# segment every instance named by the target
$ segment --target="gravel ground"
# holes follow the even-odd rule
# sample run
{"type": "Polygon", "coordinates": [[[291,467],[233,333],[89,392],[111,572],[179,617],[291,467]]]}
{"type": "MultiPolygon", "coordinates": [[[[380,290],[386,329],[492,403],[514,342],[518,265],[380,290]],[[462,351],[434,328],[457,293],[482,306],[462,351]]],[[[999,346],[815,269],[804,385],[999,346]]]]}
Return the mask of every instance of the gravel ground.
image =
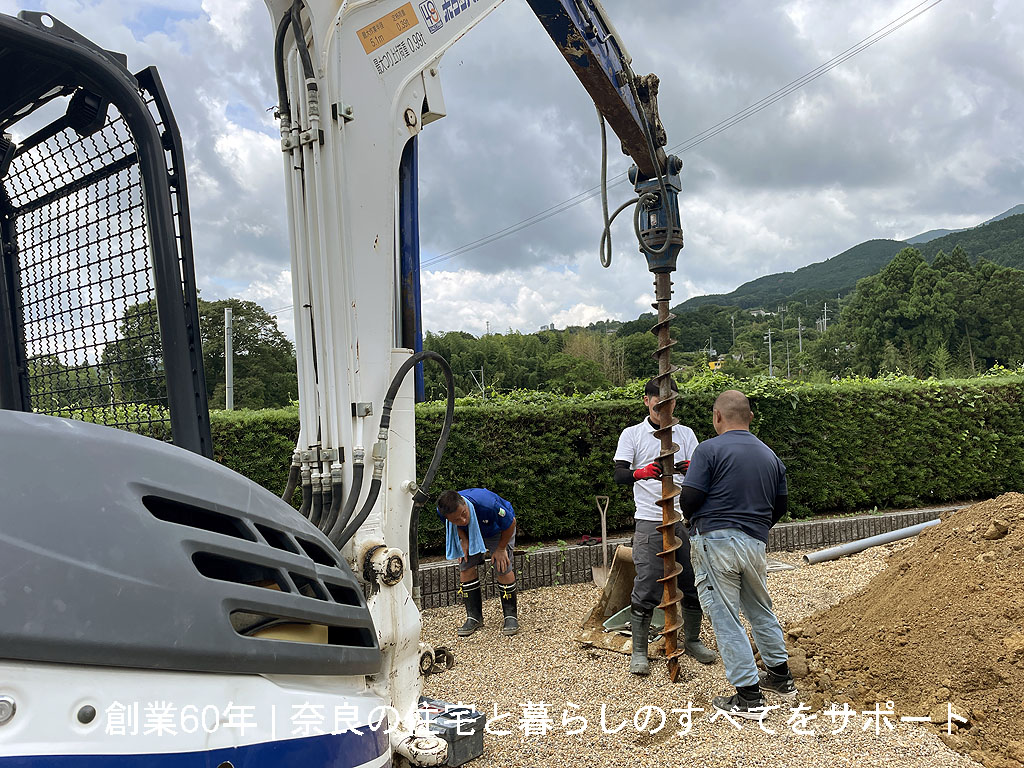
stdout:
{"type": "MultiPolygon", "coordinates": [[[[710,697],[730,692],[721,662],[706,667],[683,655],[679,683],[669,683],[664,660],[653,659],[651,676],[642,679],[628,674],[628,656],[581,647],[574,637],[598,597],[599,590],[590,583],[525,591],[519,595],[521,633],[513,638],[502,637],[499,601],[484,602],[485,627],[469,638],[457,638],[455,629],[465,618],[461,606],[424,612],[424,641],[453,648],[456,655],[455,669],[427,678],[424,693],[446,701],[471,703],[491,719],[497,714],[510,716],[488,723],[493,734],[485,736],[485,754],[472,766],[512,768],[593,768],[628,766],[659,768],[697,764],[703,768],[858,766],[970,767],[978,764],[946,747],[932,731],[918,724],[897,722],[875,735],[875,719],[859,714],[845,725],[821,711],[803,727],[813,735],[797,735],[790,725],[791,708],[770,697],[768,703],[783,705],[769,714],[761,731],[757,722],[740,720],[741,731],[722,716],[712,722],[710,712],[692,712],[692,729],[683,729],[679,710],[689,707],[710,709],[710,697]]],[[[778,615],[784,624],[817,612],[861,588],[884,568],[888,553],[907,543],[875,548],[841,560],[770,574],[768,583],[778,615]]],[[[802,562],[802,553],[772,553],[773,558],[796,565],[802,562]]],[[[709,625],[705,622],[705,644],[714,645],[709,625]]]]}

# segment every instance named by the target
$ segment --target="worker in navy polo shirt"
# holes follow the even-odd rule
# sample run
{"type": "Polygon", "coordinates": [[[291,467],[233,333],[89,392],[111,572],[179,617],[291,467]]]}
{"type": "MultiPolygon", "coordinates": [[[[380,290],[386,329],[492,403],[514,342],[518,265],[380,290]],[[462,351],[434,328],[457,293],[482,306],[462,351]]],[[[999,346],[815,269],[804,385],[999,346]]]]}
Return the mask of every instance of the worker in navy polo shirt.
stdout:
{"type": "Polygon", "coordinates": [[[506,635],[515,635],[519,630],[513,553],[515,542],[516,520],[511,503],[489,490],[481,488],[471,488],[456,492],[452,490],[443,492],[438,498],[437,511],[439,517],[446,521],[446,555],[450,560],[458,559],[460,568],[460,593],[464,598],[467,614],[466,622],[457,630],[460,636],[469,636],[483,625],[482,598],[478,567],[483,562],[485,553],[490,552],[495,578],[499,588],[504,621],[502,631],[506,635]]]}
{"type": "MultiPolygon", "coordinates": [[[[620,435],[614,458],[614,479],[617,484],[632,484],[635,507],[635,529],[632,552],[636,573],[631,596],[630,618],[633,643],[630,670],[633,674],[646,675],[649,671],[648,653],[649,631],[654,609],[661,601],[664,589],[658,580],[664,576],[664,563],[658,553],[662,551],[663,535],[657,528],[662,522],[662,512],[657,503],[661,498],[661,439],[654,434],[662,418],[672,420],[672,411],[656,411],[660,396],[659,382],[652,379],[646,383],[643,401],[648,409],[648,416],[640,423],[625,429],[620,435]]],[[[675,557],[682,569],[677,581],[682,593],[684,652],[704,664],[713,663],[718,656],[702,643],[699,636],[703,615],[695,587],[687,533],[681,522],[675,525],[675,533],[682,543],[675,557]]],[[[672,430],[672,441],[679,447],[674,459],[676,485],[681,484],[689,459],[699,443],[691,427],[676,423],[672,430]]],[[[672,390],[678,392],[675,382],[670,379],[672,390]]]]}
{"type": "Polygon", "coordinates": [[[711,620],[728,679],[737,691],[732,695],[712,698],[714,708],[746,719],[761,719],[767,711],[762,694],[764,689],[791,699],[796,693],[781,627],[773,609],[766,582],[766,549],[770,528],[785,515],[789,503],[785,466],[772,450],[749,432],[752,414],[748,398],[740,391],[731,390],[721,393],[713,405],[713,424],[717,436],[700,444],[693,455],[681,490],[680,504],[690,529],[692,560],[700,601],[711,620]],[[747,633],[738,616],[742,610],[767,670],[759,675],[747,633]]]}

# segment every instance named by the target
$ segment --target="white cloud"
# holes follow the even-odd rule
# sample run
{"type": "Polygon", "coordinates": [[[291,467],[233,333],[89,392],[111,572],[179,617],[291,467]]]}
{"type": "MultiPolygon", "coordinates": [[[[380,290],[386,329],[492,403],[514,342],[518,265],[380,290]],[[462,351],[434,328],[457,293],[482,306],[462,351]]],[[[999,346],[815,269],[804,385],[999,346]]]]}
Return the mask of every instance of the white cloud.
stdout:
{"type": "MultiPolygon", "coordinates": [[[[755,277],[828,258],[864,240],[976,224],[1024,200],[1024,5],[1016,0],[979,0],[969,3],[940,3],[890,36],[783,100],[684,152],[682,208],[686,243],[675,279],[677,301],[700,293],[728,291],[755,277]]],[[[107,48],[127,52],[132,70],[157,64],[181,128],[187,154],[198,281],[205,298],[253,297],[272,310],[291,303],[285,275],[289,264],[281,158],[269,109],[277,100],[272,64],[273,23],[259,0],[42,0],[41,7],[107,48]]],[[[592,188],[599,182],[599,133],[594,107],[524,2],[503,5],[445,55],[440,71],[449,117],[426,128],[421,138],[421,233],[425,255],[440,254],[492,234],[592,188]]],[[[652,0],[643,15],[628,0],[603,0],[640,72],[655,71],[663,78],[659,101],[671,148],[679,145],[824,63],[908,9],[880,0],[737,0],[729,4],[652,0]]],[[[650,309],[652,282],[624,215],[616,222],[614,267],[603,271],[596,262],[601,220],[599,200],[592,199],[544,221],[430,268],[423,276],[424,326],[435,330],[536,330],[541,324],[591,321],[600,315],[628,319],[650,309]]],[[[613,177],[629,165],[610,136],[609,171],[613,177]]],[[[627,185],[609,190],[613,208],[632,194],[627,185]]],[[[0,0],[0,12],[16,13],[16,0],[0,0]]]]}
{"type": "Polygon", "coordinates": [[[235,125],[229,123],[224,133],[215,139],[214,148],[219,158],[239,187],[243,189],[257,189],[283,185],[279,179],[281,161],[280,142],[262,133],[235,125]]]}
{"type": "Polygon", "coordinates": [[[585,326],[598,321],[608,319],[611,315],[604,306],[594,306],[581,303],[577,304],[554,315],[553,322],[559,329],[568,326],[585,326]]]}
{"type": "MultiPolygon", "coordinates": [[[[221,41],[236,51],[242,50],[246,43],[245,34],[245,25],[248,16],[257,7],[257,3],[252,0],[203,0],[202,8],[208,15],[210,24],[217,33],[221,41]]],[[[261,10],[264,3],[258,3],[261,10]]]]}
{"type": "Polygon", "coordinates": [[[269,312],[277,317],[278,325],[286,335],[294,340],[294,313],[292,305],[292,287],[291,274],[289,270],[282,270],[275,275],[271,275],[263,280],[257,280],[251,283],[239,294],[241,298],[256,302],[269,312]]]}

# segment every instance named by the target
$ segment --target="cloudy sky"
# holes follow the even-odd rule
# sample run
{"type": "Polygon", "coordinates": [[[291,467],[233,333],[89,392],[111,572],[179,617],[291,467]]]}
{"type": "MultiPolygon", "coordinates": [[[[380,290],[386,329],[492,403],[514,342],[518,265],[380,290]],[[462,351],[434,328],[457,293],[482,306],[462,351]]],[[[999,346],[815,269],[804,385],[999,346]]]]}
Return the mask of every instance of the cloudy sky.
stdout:
{"type": "MultiPolygon", "coordinates": [[[[908,237],[929,229],[971,226],[1024,201],[1024,9],[1021,0],[818,0],[602,0],[640,72],[661,76],[660,107],[669,145],[684,158],[682,210],[686,243],[676,275],[676,298],[725,291],[756,277],[821,261],[869,238],[908,237]],[[714,136],[705,133],[810,73],[880,30],[895,30],[876,44],[714,136]]],[[[600,180],[600,137],[595,108],[524,1],[508,0],[446,54],[440,69],[448,115],[421,134],[421,219],[424,326],[435,331],[535,331],[541,324],[582,324],[606,318],[632,319],[650,307],[651,281],[625,215],[614,224],[615,253],[611,269],[599,266],[600,201],[593,196],[555,216],[468,250],[464,248],[596,188],[600,180]]],[[[262,0],[38,0],[0,0],[0,12],[14,13],[23,6],[47,11],[105,47],[128,53],[130,68],[158,65],[186,143],[198,281],[206,299],[238,296],[259,301],[291,332],[291,298],[280,152],[270,109],[277,101],[272,68],[272,25],[262,0]]],[[[613,137],[608,177],[617,181],[629,165],[613,137]]],[[[629,185],[617,182],[609,191],[612,208],[632,196],[629,185]]]]}

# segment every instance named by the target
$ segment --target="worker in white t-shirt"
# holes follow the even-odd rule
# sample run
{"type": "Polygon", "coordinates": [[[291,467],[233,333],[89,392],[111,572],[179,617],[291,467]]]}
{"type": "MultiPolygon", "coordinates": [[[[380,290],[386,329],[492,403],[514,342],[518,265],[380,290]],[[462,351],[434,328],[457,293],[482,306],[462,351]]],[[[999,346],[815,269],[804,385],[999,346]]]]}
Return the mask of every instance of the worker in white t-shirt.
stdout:
{"type": "MultiPolygon", "coordinates": [[[[654,608],[661,602],[664,587],[658,580],[664,576],[664,561],[657,555],[662,549],[662,533],[656,529],[662,522],[662,510],[657,503],[661,498],[661,465],[657,462],[661,452],[661,440],[653,434],[659,427],[661,418],[672,419],[672,411],[658,413],[654,408],[660,402],[658,384],[653,378],[645,386],[644,403],[648,408],[648,416],[643,422],[625,429],[620,435],[614,458],[616,484],[632,484],[635,504],[635,530],[632,550],[636,573],[631,598],[631,621],[633,644],[630,672],[645,676],[649,670],[647,653],[650,625],[654,608]]],[[[688,532],[680,521],[675,528],[676,535],[683,542],[675,558],[682,569],[677,581],[682,594],[683,626],[685,639],[684,652],[707,665],[718,659],[715,653],[701,643],[699,636],[703,615],[694,581],[688,532]]],[[[689,460],[699,443],[691,427],[678,424],[673,427],[672,440],[679,447],[675,457],[675,483],[681,485],[689,460]]],[[[672,391],[678,391],[673,380],[672,391]]]]}

